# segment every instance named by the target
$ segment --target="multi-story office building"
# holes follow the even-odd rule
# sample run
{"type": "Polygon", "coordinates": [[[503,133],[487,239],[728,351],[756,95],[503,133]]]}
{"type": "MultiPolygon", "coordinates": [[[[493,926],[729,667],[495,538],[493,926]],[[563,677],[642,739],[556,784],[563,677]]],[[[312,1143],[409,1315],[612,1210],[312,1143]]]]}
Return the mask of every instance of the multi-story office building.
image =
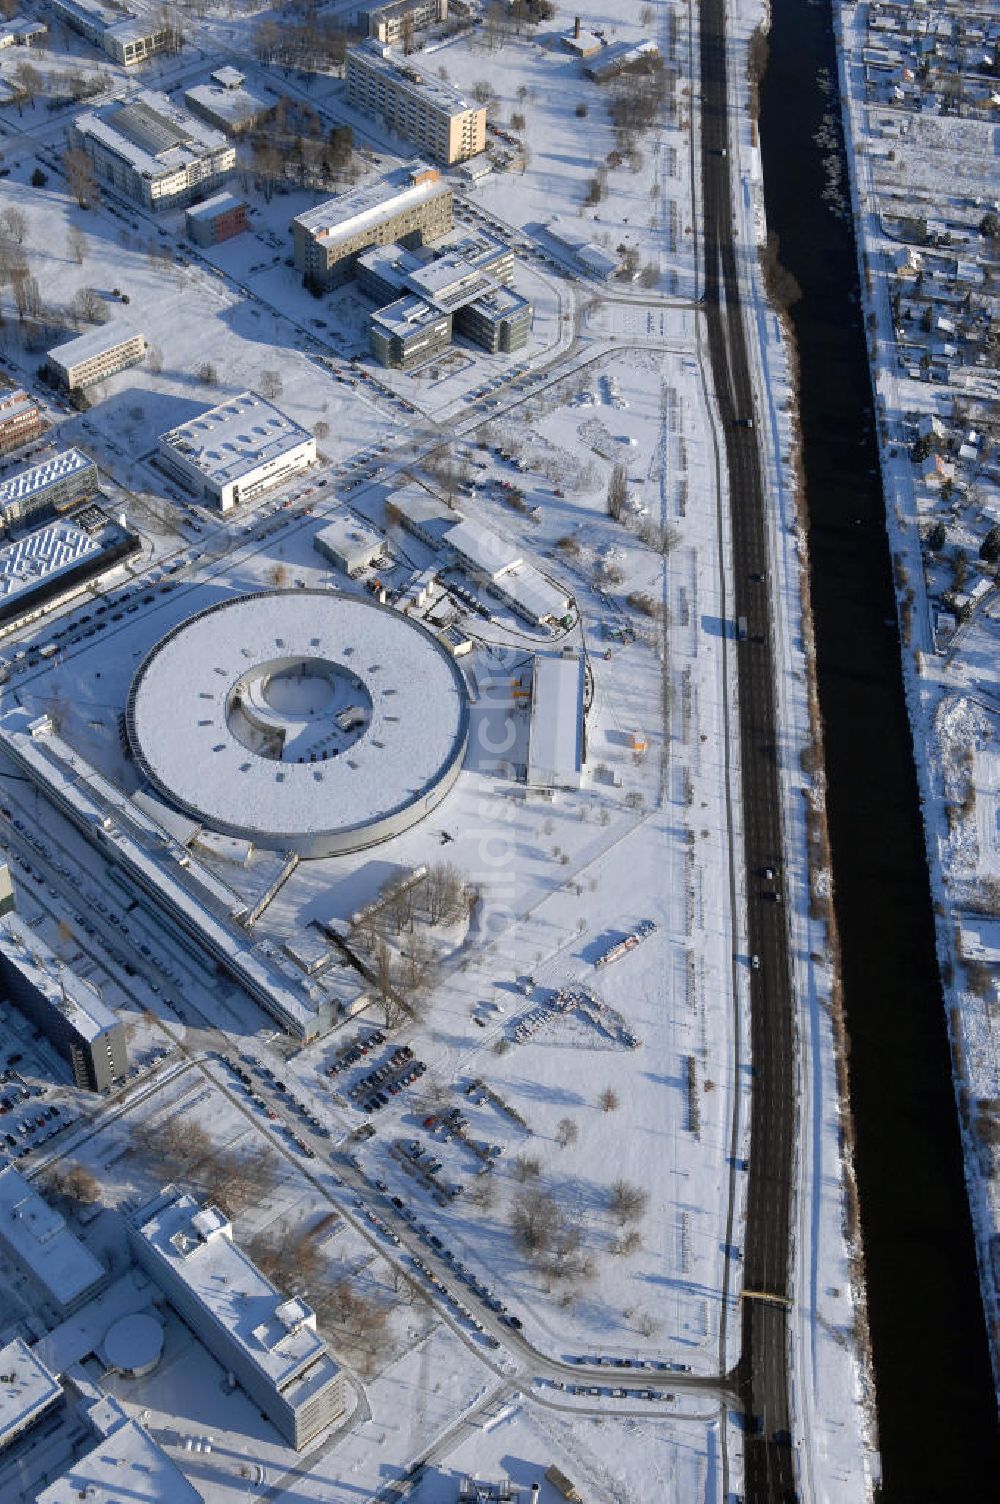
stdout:
{"type": "Polygon", "coordinates": [[[171,1187],[133,1215],[128,1230],[134,1257],[224,1369],[232,1374],[288,1442],[300,1450],[344,1413],[344,1389],[341,1371],[316,1331],[316,1315],[301,1298],[284,1299],[233,1240],[231,1224],[215,1206],[199,1207],[192,1197],[171,1187]]]}
{"type": "Polygon", "coordinates": [[[70,146],[84,152],[92,162],[96,181],[109,183],[130,198],[153,209],[179,207],[191,201],[196,194],[220,186],[235,166],[236,150],[223,134],[171,103],[165,94],[143,89],[127,101],[101,111],[84,113],[75,119],[67,132],[70,146]]]}
{"type": "Polygon", "coordinates": [[[63,511],[94,494],[98,488],[99,480],[96,463],[80,450],[72,449],[59,453],[0,482],[0,529],[6,530],[19,523],[46,513],[63,511]]]}
{"type": "Polygon", "coordinates": [[[389,3],[370,5],[362,7],[358,14],[358,24],[366,28],[368,36],[385,45],[407,44],[414,34],[447,19],[448,15],[448,0],[389,0],[389,3]]]}
{"type": "Polygon", "coordinates": [[[37,403],[23,390],[17,389],[0,394],[0,453],[6,453],[39,436],[42,428],[41,412],[37,403]]]}
{"type": "Polygon", "coordinates": [[[128,1414],[119,1400],[100,1391],[77,1364],[67,1377],[67,1390],[82,1401],[76,1408],[77,1421],[84,1420],[92,1443],[88,1450],[74,1452],[65,1469],[35,1495],[35,1504],[77,1504],[84,1500],[94,1504],[182,1504],[205,1504],[205,1498],[142,1426],[128,1414]]]}
{"type": "Polygon", "coordinates": [[[88,387],[142,361],[146,350],[145,337],[121,320],[111,320],[48,352],[48,365],[54,377],[66,391],[88,387]]]}
{"type": "Polygon", "coordinates": [[[408,249],[439,238],[452,228],[453,198],[451,186],[442,180],[437,169],[415,160],[377,180],[329,200],[300,215],[292,222],[295,265],[306,283],[325,289],[339,285],[353,274],[356,257],[369,248],[398,242],[408,249]]]}
{"type": "Polygon", "coordinates": [[[49,0],[50,7],[59,19],[101,48],[115,61],[124,66],[134,66],[178,43],[178,29],[163,25],[162,19],[138,18],[120,6],[113,7],[100,0],[49,0]]]}
{"type": "Polygon", "coordinates": [[[532,320],[532,305],[524,298],[509,288],[500,286],[493,289],[464,304],[454,315],[455,331],[490,353],[510,353],[525,347],[528,341],[532,320]]]}
{"type": "Polygon", "coordinates": [[[185,214],[185,226],[188,234],[195,243],[203,247],[220,243],[248,229],[247,205],[231,193],[223,192],[187,210],[185,214]]]}
{"type": "Polygon", "coordinates": [[[0,1453],[59,1405],[63,1398],[63,1387],[22,1338],[18,1337],[0,1347],[0,1453]]]}
{"type": "Polygon", "coordinates": [[[464,161],[483,151],[486,143],[486,109],[469,101],[459,90],[433,75],[422,72],[408,60],[371,38],[347,51],[347,96],[349,104],[364,114],[381,120],[388,129],[418,146],[425,154],[447,165],[464,161]]]}
{"type": "Polygon", "coordinates": [[[382,366],[407,370],[421,364],[449,346],[451,340],[452,324],[451,313],[440,309],[423,298],[410,293],[374,313],[370,322],[370,334],[372,353],[382,366]]]}
{"type": "Polygon", "coordinates": [[[68,1228],[64,1219],[13,1166],[0,1170],[0,1257],[33,1288],[37,1300],[51,1306],[61,1319],[71,1315],[102,1289],[107,1281],[107,1272],[102,1264],[68,1228]]]}
{"type": "Polygon", "coordinates": [[[246,391],[207,411],[159,437],[159,463],[191,491],[212,501],[224,512],[282,482],[316,460],[316,439],[269,402],[254,394],[246,391]]]}
{"type": "Polygon", "coordinates": [[[43,1033],[71,1067],[77,1087],[99,1092],[127,1075],[128,1063],[124,1026],[105,1003],[96,989],[67,968],[14,913],[0,918],[0,981],[11,1001],[43,1033]]]}

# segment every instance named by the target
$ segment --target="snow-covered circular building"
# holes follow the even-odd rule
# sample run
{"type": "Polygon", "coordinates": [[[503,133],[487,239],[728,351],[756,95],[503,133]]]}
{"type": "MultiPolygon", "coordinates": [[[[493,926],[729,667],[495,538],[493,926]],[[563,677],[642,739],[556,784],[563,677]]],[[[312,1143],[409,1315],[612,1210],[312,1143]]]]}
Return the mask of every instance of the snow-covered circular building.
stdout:
{"type": "Polygon", "coordinates": [[[167,800],[215,830],[310,859],[360,849],[395,836],[428,814],[449,791],[462,767],[468,738],[469,710],[464,680],[452,657],[426,628],[394,610],[357,596],[301,589],[254,593],[210,607],[177,626],[151,650],[134,677],[127,700],[127,730],[135,759],[153,787],[167,800]]]}

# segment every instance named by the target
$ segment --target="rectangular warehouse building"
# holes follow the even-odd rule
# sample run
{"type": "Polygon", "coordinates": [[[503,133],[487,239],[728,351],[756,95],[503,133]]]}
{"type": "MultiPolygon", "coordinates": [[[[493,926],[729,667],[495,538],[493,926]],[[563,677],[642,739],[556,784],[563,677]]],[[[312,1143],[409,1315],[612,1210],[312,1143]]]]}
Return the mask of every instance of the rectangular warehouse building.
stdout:
{"type": "Polygon", "coordinates": [[[70,1231],[63,1218],[12,1166],[0,1171],[0,1254],[34,1290],[38,1299],[50,1305],[61,1319],[75,1312],[101,1290],[107,1281],[107,1273],[103,1265],[70,1231]]]}
{"type": "Polygon", "coordinates": [[[20,388],[0,394],[0,453],[8,453],[40,435],[42,428],[41,411],[36,401],[20,388]]]}
{"type": "Polygon", "coordinates": [[[299,1451],[328,1427],[344,1412],[344,1387],[340,1368],[317,1333],[315,1312],[300,1298],[282,1299],[272,1284],[233,1241],[231,1222],[214,1206],[199,1207],[194,1198],[171,1187],[133,1215],[128,1231],[134,1256],[220,1365],[232,1374],[287,1441],[299,1451]]]}
{"type": "Polygon", "coordinates": [[[365,115],[381,120],[387,129],[413,144],[433,159],[449,166],[466,160],[483,151],[486,144],[486,109],[471,103],[459,90],[432,74],[426,73],[372,38],[347,50],[347,102],[365,115]]]}
{"type": "Polygon", "coordinates": [[[315,547],[325,557],[350,576],[358,575],[380,557],[386,545],[383,536],[349,513],[331,519],[315,536],[315,547]]]}
{"type": "Polygon", "coordinates": [[[283,482],[316,460],[316,439],[264,398],[246,391],[205,412],[161,436],[158,442],[159,463],[192,493],[209,500],[225,512],[283,482]]]}
{"type": "Polygon", "coordinates": [[[578,789],[582,783],[585,754],[585,666],[581,653],[571,649],[563,653],[540,653],[534,656],[527,778],[528,783],[536,786],[578,789]]]}
{"type": "Polygon", "coordinates": [[[247,205],[230,192],[222,192],[197,205],[185,210],[185,227],[188,235],[196,244],[205,247],[222,242],[248,229],[247,205]]]}
{"type": "Polygon", "coordinates": [[[166,94],[142,89],[126,102],[77,116],[68,130],[69,145],[89,156],[97,183],[107,183],[135,201],[152,209],[182,207],[197,194],[220,186],[236,165],[236,150],[223,134],[171,103],[166,94]]]}
{"type": "Polygon", "coordinates": [[[26,622],[42,611],[82,590],[85,585],[140,549],[141,539],[94,505],[71,517],[52,519],[0,547],[0,630],[26,622]]]}
{"type": "Polygon", "coordinates": [[[274,112],[274,105],[245,87],[244,75],[234,68],[226,66],[213,72],[209,83],[198,85],[186,91],[184,97],[188,110],[228,136],[236,137],[263,124],[274,112]]]}
{"type": "Polygon", "coordinates": [[[52,374],[61,386],[68,391],[86,388],[143,361],[146,349],[145,337],[124,321],[115,319],[98,326],[48,352],[47,361],[52,374]]]}
{"type": "Polygon", "coordinates": [[[414,160],[376,180],[331,199],[296,217],[292,224],[295,265],[307,284],[323,290],[339,285],[353,275],[357,255],[370,248],[398,242],[408,249],[439,238],[453,228],[453,193],[449,184],[441,180],[439,170],[414,160]]]}
{"type": "Polygon", "coordinates": [[[93,495],[97,491],[99,482],[96,463],[88,456],[76,448],[59,453],[0,482],[0,528],[6,530],[24,521],[50,513],[62,512],[93,495]]]}
{"type": "Polygon", "coordinates": [[[0,981],[12,1003],[37,1027],[70,1065],[77,1088],[101,1091],[127,1076],[128,1062],[124,1027],[96,989],[71,972],[15,914],[9,914],[0,919],[0,981]]]}

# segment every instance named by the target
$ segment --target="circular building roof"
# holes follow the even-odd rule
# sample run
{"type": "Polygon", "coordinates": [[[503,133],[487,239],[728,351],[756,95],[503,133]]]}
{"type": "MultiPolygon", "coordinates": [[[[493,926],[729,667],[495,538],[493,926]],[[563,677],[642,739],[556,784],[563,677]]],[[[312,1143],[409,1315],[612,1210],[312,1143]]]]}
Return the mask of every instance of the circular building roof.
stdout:
{"type": "Polygon", "coordinates": [[[102,1346],[103,1358],[109,1368],[127,1375],[138,1377],[152,1371],[160,1359],[164,1341],[163,1327],[157,1317],[144,1313],[136,1313],[125,1316],[114,1322],[105,1335],[102,1346]]]}
{"type": "Polygon", "coordinates": [[[299,589],[251,594],[210,607],[180,624],[151,650],[135,675],[128,696],[127,728],[135,758],[151,784],[167,799],[213,829],[308,858],[363,848],[401,832],[428,813],[443,798],[460,771],[467,743],[469,711],[464,679],[450,655],[426,628],[393,609],[357,596],[299,589]]]}

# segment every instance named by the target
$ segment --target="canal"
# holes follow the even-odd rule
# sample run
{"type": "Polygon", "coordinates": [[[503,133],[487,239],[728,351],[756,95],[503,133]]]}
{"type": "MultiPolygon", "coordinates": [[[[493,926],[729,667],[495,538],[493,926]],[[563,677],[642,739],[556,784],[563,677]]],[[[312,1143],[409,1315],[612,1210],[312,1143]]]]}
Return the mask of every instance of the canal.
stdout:
{"type": "Polygon", "coordinates": [[[827,112],[840,112],[829,0],[773,0],[769,59],[761,93],[761,139],[768,224],[779,237],[781,262],[794,274],[804,294],[791,310],[800,361],[800,404],[819,697],[825,729],[830,825],[850,1060],[850,1082],[885,1498],[897,1502],[993,1497],[1000,1473],[1000,1438],[965,1183],[910,730],[903,693],[890,554],[886,532],[852,226],[822,201],[830,144],[814,140],[827,112]],[[824,69],[834,92],[823,92],[824,69]]]}

